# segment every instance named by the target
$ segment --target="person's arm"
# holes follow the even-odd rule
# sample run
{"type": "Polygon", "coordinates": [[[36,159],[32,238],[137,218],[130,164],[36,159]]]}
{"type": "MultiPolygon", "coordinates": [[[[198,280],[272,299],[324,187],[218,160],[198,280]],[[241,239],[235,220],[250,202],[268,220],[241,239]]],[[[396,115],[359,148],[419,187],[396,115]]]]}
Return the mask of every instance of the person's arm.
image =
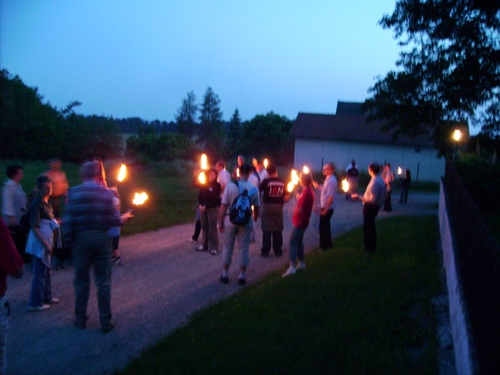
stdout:
{"type": "Polygon", "coordinates": [[[224,230],[224,219],[226,211],[228,207],[227,205],[221,204],[220,207],[218,215],[217,228],[221,234],[224,230]]]}

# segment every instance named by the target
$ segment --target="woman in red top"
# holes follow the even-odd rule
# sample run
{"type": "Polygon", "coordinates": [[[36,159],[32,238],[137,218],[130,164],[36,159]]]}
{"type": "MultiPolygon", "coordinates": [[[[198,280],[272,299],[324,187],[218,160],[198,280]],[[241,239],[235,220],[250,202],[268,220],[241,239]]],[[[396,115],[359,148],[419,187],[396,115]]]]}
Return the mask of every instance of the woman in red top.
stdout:
{"type": "Polygon", "coordinates": [[[297,194],[297,203],[292,218],[293,228],[290,239],[290,249],[289,253],[290,265],[287,271],[282,276],[284,277],[295,274],[297,269],[305,269],[304,256],[304,250],[303,239],[305,231],[308,227],[314,203],[314,194],[311,186],[312,182],[312,178],[310,174],[303,174],[301,177],[301,183],[303,190],[301,194],[297,194]],[[299,264],[296,268],[295,264],[298,256],[299,264]]]}

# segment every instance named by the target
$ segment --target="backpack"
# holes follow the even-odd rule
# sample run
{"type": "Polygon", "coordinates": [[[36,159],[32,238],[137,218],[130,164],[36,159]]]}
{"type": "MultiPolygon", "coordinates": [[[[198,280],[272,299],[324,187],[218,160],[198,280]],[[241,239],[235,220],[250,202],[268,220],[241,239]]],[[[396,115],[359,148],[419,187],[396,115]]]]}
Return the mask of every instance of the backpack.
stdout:
{"type": "MultiPolygon", "coordinates": [[[[248,190],[244,188],[244,191],[240,193],[233,202],[230,208],[229,215],[230,222],[235,225],[240,226],[245,226],[248,224],[252,214],[250,197],[248,195],[248,190]]],[[[237,182],[236,184],[239,189],[239,185],[237,182]]]]}

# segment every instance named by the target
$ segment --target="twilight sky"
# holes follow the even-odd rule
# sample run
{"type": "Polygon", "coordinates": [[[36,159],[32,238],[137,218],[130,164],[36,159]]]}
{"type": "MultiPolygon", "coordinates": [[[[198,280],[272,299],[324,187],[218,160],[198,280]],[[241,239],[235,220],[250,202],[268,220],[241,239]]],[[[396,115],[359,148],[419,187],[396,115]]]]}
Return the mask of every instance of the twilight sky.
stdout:
{"type": "Polygon", "coordinates": [[[374,85],[376,77],[393,70],[400,50],[391,30],[384,30],[377,24],[384,14],[392,14],[396,0],[98,0],[0,0],[0,67],[19,77],[30,87],[37,87],[44,100],[61,109],[74,100],[83,102],[75,111],[87,115],[104,115],[116,118],[137,117],[150,121],[157,119],[172,121],[188,92],[193,91],[199,104],[208,86],[220,97],[224,120],[229,120],[237,107],[243,121],[271,111],[294,120],[298,112],[335,113],[337,101],[362,101],[368,97],[367,90],[374,85]]]}

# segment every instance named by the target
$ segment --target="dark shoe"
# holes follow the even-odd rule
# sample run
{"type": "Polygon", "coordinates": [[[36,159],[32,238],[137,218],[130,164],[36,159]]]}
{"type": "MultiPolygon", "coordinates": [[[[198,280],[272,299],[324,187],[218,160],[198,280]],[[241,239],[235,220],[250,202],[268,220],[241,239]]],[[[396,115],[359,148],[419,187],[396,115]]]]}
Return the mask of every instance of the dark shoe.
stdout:
{"type": "Polygon", "coordinates": [[[77,318],[74,322],[74,326],[81,330],[86,329],[86,321],[88,318],[84,320],[78,319],[77,318]]]}
{"type": "Polygon", "coordinates": [[[101,327],[101,328],[104,333],[108,333],[114,329],[115,325],[115,323],[113,322],[108,323],[110,324],[101,327]]]}
{"type": "Polygon", "coordinates": [[[246,283],[246,279],[244,278],[239,278],[238,280],[238,284],[241,286],[245,285],[246,283]]]}
{"type": "Polygon", "coordinates": [[[224,284],[229,284],[229,280],[227,276],[225,277],[221,275],[219,281],[224,284]]]}

